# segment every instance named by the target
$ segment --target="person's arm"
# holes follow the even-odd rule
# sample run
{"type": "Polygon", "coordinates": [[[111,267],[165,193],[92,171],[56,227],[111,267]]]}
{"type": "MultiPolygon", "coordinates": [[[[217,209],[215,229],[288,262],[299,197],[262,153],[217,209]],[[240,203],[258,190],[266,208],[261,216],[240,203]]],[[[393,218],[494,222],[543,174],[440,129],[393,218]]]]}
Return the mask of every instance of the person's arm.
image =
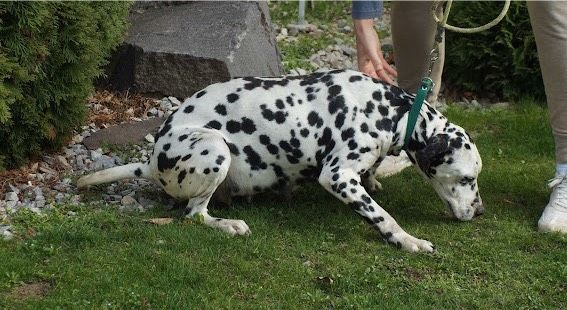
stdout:
{"type": "Polygon", "coordinates": [[[384,60],[380,45],[379,39],[374,28],[374,23],[373,19],[381,16],[382,10],[382,1],[358,1],[354,0],[352,7],[352,15],[354,24],[356,39],[357,51],[358,67],[360,71],[369,75],[375,78],[383,80],[388,83],[394,84],[393,78],[397,76],[397,72],[384,60]]]}

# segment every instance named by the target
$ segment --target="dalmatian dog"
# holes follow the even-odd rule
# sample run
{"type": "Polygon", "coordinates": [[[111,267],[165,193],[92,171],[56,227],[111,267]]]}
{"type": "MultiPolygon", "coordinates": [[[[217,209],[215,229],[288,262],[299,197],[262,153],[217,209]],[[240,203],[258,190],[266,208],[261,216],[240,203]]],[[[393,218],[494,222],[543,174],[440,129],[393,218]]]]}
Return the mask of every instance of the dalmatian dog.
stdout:
{"type": "Polygon", "coordinates": [[[217,218],[209,215],[207,207],[215,192],[233,196],[248,196],[267,191],[281,192],[307,181],[317,181],[329,192],[364,218],[386,242],[409,251],[434,251],[433,243],[409,235],[368,193],[379,186],[373,174],[384,157],[405,151],[412,162],[432,185],[454,217],[465,222],[484,212],[476,181],[482,165],[477,148],[467,133],[460,127],[449,122],[443,115],[425,102],[408,144],[403,146],[408,116],[414,97],[397,87],[383,83],[359,72],[347,70],[334,70],[302,76],[287,76],[275,78],[245,77],[211,85],[188,98],[160,127],[152,155],[148,163],[134,163],[97,172],[79,179],[78,187],[137,177],[150,179],[161,185],[168,194],[180,200],[187,200],[187,217],[199,216],[206,225],[217,228],[234,235],[250,234],[249,226],[242,220],[217,218]]]}

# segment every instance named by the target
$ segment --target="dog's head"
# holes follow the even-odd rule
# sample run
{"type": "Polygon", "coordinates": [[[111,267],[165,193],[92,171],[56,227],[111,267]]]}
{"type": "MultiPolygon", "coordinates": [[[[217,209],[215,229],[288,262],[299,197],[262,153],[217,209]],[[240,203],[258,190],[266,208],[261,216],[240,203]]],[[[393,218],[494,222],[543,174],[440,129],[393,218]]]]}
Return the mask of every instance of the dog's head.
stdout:
{"type": "Polygon", "coordinates": [[[482,214],[484,210],[477,183],[477,179],[482,167],[481,158],[475,145],[471,139],[461,127],[451,124],[442,131],[427,139],[424,143],[420,143],[409,148],[409,156],[423,174],[431,183],[440,197],[445,203],[454,217],[460,220],[470,220],[476,215],[482,214]]]}

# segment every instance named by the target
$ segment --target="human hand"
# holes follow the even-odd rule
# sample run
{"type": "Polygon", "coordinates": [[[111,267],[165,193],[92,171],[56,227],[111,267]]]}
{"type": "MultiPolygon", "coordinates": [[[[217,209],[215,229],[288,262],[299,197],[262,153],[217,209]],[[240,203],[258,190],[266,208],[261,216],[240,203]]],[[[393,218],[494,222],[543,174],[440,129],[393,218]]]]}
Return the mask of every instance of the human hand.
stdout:
{"type": "Polygon", "coordinates": [[[356,40],[358,67],[360,71],[374,78],[382,80],[390,84],[395,84],[394,79],[397,75],[397,71],[387,63],[383,56],[379,39],[374,27],[374,23],[372,19],[355,19],[354,24],[356,40]]]}

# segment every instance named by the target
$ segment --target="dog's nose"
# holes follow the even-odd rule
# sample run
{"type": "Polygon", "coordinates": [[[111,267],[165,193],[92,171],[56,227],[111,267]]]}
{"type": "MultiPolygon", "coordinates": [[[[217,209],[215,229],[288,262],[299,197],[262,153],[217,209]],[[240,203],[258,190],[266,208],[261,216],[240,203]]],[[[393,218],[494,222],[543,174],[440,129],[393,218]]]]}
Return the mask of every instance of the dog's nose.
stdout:
{"type": "Polygon", "coordinates": [[[484,206],[482,205],[478,205],[475,210],[475,216],[478,216],[484,214],[485,210],[484,206]]]}

